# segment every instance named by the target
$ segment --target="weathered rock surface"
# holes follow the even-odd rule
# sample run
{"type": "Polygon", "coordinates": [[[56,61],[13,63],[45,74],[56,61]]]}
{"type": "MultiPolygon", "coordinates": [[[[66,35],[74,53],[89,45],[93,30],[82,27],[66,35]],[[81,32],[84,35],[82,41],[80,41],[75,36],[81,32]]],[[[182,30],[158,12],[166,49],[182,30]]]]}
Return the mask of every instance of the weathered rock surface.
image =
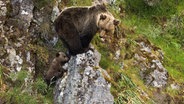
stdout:
{"type": "Polygon", "coordinates": [[[0,16],[2,17],[0,20],[0,38],[1,44],[0,48],[1,52],[0,57],[0,63],[5,66],[9,68],[13,73],[14,71],[16,72],[21,70],[23,65],[24,60],[23,59],[26,45],[30,42],[27,37],[29,27],[33,17],[33,10],[34,6],[32,0],[8,0],[4,1],[0,1],[0,9],[4,8],[0,16]],[[7,11],[9,10],[5,7],[8,7],[9,3],[11,6],[11,10],[7,11]],[[9,17],[7,16],[8,12],[10,16],[9,17]],[[24,50],[20,50],[23,49],[24,49],[24,50]]]}
{"type": "Polygon", "coordinates": [[[89,51],[85,53],[81,54],[79,54],[76,56],[72,56],[69,62],[68,63],[68,72],[66,76],[62,79],[58,80],[58,81],[55,88],[54,94],[54,98],[55,104],[113,104],[114,100],[114,99],[110,92],[110,87],[111,85],[104,79],[103,75],[107,76],[108,78],[108,74],[104,70],[99,67],[100,55],[95,49],[95,52],[89,51]]]}
{"type": "Polygon", "coordinates": [[[2,73],[4,81],[4,83],[0,83],[0,86],[4,84],[5,88],[9,88],[5,86],[11,86],[16,82],[18,75],[18,73],[22,70],[28,70],[27,76],[26,77],[24,81],[25,82],[23,86],[24,87],[23,91],[24,90],[31,92],[31,85],[33,81],[32,80],[32,73],[34,73],[34,67],[35,69],[34,63],[30,55],[30,51],[26,50],[28,45],[30,42],[29,34],[28,32],[33,16],[33,10],[34,6],[32,0],[1,0],[0,3],[0,53],[0,66],[3,66],[2,73]]]}
{"type": "Polygon", "coordinates": [[[15,22],[20,29],[27,30],[27,32],[30,25],[30,23],[33,17],[33,7],[34,9],[33,1],[31,0],[10,0],[11,5],[12,7],[12,11],[11,15],[13,18],[12,17],[12,22],[15,22]]]}
{"type": "Polygon", "coordinates": [[[55,1],[57,2],[53,5],[49,5],[49,4],[47,5],[52,6],[52,8],[50,7],[46,7],[39,9],[35,9],[33,13],[33,19],[32,23],[30,27],[30,31],[32,35],[36,38],[41,38],[44,42],[45,46],[46,45],[52,46],[56,44],[58,40],[58,37],[54,29],[53,22],[55,19],[59,14],[60,10],[58,9],[58,5],[59,1],[55,1]]]}
{"type": "Polygon", "coordinates": [[[154,87],[163,87],[167,84],[168,74],[167,70],[164,67],[162,63],[163,61],[163,55],[162,51],[158,48],[152,45],[151,44],[148,40],[143,39],[139,39],[138,41],[137,39],[138,48],[137,52],[134,57],[135,57],[137,65],[139,66],[141,70],[140,73],[141,76],[144,80],[147,85],[152,85],[154,87]]]}

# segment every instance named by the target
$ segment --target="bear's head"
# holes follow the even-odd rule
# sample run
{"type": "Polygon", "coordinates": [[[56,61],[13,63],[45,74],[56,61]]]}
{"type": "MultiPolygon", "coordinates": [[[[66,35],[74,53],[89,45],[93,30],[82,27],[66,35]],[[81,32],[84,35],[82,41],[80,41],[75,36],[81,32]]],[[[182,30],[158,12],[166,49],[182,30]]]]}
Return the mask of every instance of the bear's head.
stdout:
{"type": "Polygon", "coordinates": [[[69,58],[67,57],[65,53],[61,52],[57,52],[59,53],[56,53],[56,58],[55,59],[56,61],[62,63],[60,64],[68,62],[69,58]]]}
{"type": "Polygon", "coordinates": [[[106,13],[100,13],[97,18],[97,25],[101,32],[102,31],[106,31],[104,32],[113,34],[116,27],[116,25],[117,27],[120,22],[119,20],[115,19],[113,15],[109,12],[104,12],[106,13]]]}

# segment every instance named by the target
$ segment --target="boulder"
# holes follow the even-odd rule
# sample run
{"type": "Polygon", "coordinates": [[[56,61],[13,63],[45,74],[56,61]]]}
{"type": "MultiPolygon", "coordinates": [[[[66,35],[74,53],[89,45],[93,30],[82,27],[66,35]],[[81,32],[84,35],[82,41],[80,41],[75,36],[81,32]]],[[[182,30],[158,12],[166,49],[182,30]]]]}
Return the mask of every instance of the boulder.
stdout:
{"type": "Polygon", "coordinates": [[[104,78],[104,76],[109,77],[105,70],[99,67],[99,63],[101,55],[95,50],[94,52],[90,50],[88,52],[81,54],[75,55],[77,56],[72,56],[68,63],[68,72],[66,76],[65,75],[63,79],[59,79],[55,87],[54,94],[54,103],[57,104],[112,104],[114,103],[114,99],[110,92],[110,90],[111,84],[107,82],[104,78]]]}

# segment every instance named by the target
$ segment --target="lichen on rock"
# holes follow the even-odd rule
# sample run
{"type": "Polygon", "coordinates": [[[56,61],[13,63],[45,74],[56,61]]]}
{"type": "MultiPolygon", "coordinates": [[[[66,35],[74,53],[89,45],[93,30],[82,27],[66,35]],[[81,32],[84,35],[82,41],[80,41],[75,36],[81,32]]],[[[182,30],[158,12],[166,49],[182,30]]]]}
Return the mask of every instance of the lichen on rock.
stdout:
{"type": "Polygon", "coordinates": [[[77,56],[72,56],[69,62],[68,63],[68,72],[66,76],[62,79],[59,79],[56,85],[54,92],[54,100],[55,104],[113,104],[114,100],[113,96],[111,95],[110,90],[111,85],[105,80],[101,72],[102,71],[106,71],[99,67],[100,55],[96,50],[94,52],[90,50],[88,52],[81,54],[75,55],[77,56]]]}
{"type": "Polygon", "coordinates": [[[165,68],[162,63],[163,59],[163,53],[159,48],[152,45],[148,40],[141,38],[137,40],[136,39],[138,46],[137,52],[134,57],[138,66],[139,66],[141,71],[140,72],[141,77],[142,77],[147,85],[152,85],[154,87],[160,88],[166,86],[168,79],[168,73],[166,69],[165,68]]]}

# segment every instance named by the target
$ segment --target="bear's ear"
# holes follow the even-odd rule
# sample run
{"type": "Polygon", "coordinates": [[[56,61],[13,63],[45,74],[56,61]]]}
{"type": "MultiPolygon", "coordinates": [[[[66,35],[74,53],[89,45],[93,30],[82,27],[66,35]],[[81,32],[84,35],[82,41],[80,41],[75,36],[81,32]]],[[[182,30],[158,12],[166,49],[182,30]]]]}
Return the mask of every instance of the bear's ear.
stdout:
{"type": "Polygon", "coordinates": [[[119,20],[114,20],[113,23],[116,27],[120,22],[119,20]]]}
{"type": "Polygon", "coordinates": [[[100,5],[101,9],[104,10],[108,10],[106,8],[106,4],[104,3],[100,5]]]}
{"type": "Polygon", "coordinates": [[[56,52],[56,57],[59,57],[60,56],[59,51],[57,54],[56,52]]]}
{"type": "Polygon", "coordinates": [[[106,6],[104,3],[102,4],[97,4],[95,7],[96,9],[101,11],[106,12],[107,11],[106,6]]]}
{"type": "Polygon", "coordinates": [[[105,20],[107,16],[102,14],[100,16],[100,20],[105,20]]]}

